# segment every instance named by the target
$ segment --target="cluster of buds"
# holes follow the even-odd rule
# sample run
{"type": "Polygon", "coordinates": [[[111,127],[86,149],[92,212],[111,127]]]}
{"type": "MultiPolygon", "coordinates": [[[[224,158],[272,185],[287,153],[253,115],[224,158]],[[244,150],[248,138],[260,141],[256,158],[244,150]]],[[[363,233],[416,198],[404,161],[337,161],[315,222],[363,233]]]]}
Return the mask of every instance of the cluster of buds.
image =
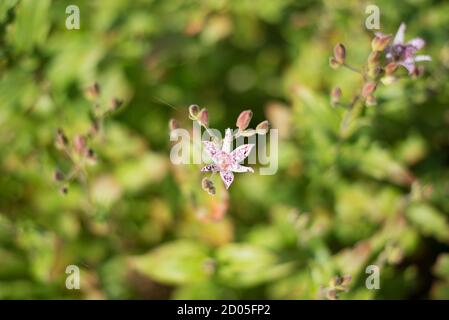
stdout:
{"type": "Polygon", "coordinates": [[[202,179],[201,186],[202,184],[202,189],[207,192],[207,193],[211,195],[215,195],[216,193],[216,189],[213,183],[209,178],[205,177],[202,179]]]}
{"type": "MultiPolygon", "coordinates": [[[[415,62],[426,61],[431,61],[430,57],[426,55],[416,55],[416,52],[424,47],[425,43],[421,38],[416,38],[406,42],[404,40],[406,25],[402,23],[394,38],[390,35],[380,33],[376,33],[371,43],[371,51],[364,67],[359,69],[351,66],[346,62],[346,48],[341,44],[337,44],[334,49],[334,55],[330,58],[329,63],[332,68],[336,69],[342,66],[360,74],[363,78],[363,84],[361,92],[356,100],[362,99],[366,106],[372,106],[377,104],[375,93],[380,84],[388,85],[397,81],[400,66],[405,68],[410,76],[414,78],[423,74],[424,70],[422,66],[417,66],[415,62]]],[[[341,89],[337,87],[332,90],[331,95],[331,102],[332,106],[340,105],[341,89]]],[[[353,107],[350,103],[349,108],[353,107]]]]}
{"type": "MultiPolygon", "coordinates": [[[[268,133],[269,129],[269,122],[265,120],[260,123],[254,128],[249,128],[253,113],[250,109],[241,112],[236,121],[236,130],[227,129],[223,140],[212,133],[209,127],[209,111],[205,108],[201,108],[197,105],[191,105],[189,108],[189,119],[195,122],[205,129],[214,142],[208,141],[202,141],[206,150],[214,163],[207,165],[201,169],[201,172],[211,172],[211,178],[202,178],[202,189],[212,195],[216,194],[216,189],[211,179],[216,173],[219,173],[227,190],[235,178],[233,172],[237,172],[241,173],[248,172],[254,172],[252,168],[239,165],[249,154],[254,145],[248,144],[240,146],[233,151],[231,149],[232,141],[239,137],[250,137],[254,135],[264,135],[268,133]]],[[[169,124],[170,134],[174,133],[174,130],[178,129],[180,124],[174,119],[170,119],[169,124]]]]}
{"type": "Polygon", "coordinates": [[[90,146],[90,141],[100,133],[103,121],[110,114],[120,108],[122,101],[116,98],[113,98],[109,107],[105,110],[100,110],[102,109],[98,102],[100,97],[100,86],[96,83],[85,89],[85,95],[93,104],[91,115],[91,124],[88,132],[75,134],[72,139],[69,139],[63,129],[59,128],[56,130],[55,141],[55,146],[70,162],[70,168],[67,174],[58,169],[54,170],[53,179],[59,184],[61,193],[66,194],[68,193],[70,183],[75,180],[87,178],[87,166],[94,165],[97,161],[97,157],[95,152],[90,146]]]}
{"type": "Polygon", "coordinates": [[[248,129],[248,127],[252,118],[253,114],[251,110],[246,110],[241,112],[237,119],[236,124],[237,129],[238,127],[238,131],[237,136],[240,136],[249,137],[256,134],[260,135],[264,135],[268,133],[269,127],[269,123],[266,119],[258,124],[255,129],[248,129]]]}
{"type": "Polygon", "coordinates": [[[345,293],[349,291],[349,286],[353,278],[349,275],[345,275],[343,276],[337,276],[333,278],[332,279],[327,287],[322,287],[320,291],[320,294],[329,300],[338,300],[340,295],[340,294],[345,293]]]}

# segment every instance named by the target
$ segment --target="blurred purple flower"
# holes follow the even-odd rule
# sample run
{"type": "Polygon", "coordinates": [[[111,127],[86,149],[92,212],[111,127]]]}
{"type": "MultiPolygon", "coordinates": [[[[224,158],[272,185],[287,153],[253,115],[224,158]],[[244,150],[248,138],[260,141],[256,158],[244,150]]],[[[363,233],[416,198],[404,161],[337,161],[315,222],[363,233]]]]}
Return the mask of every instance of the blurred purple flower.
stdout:
{"type": "Polygon", "coordinates": [[[220,172],[220,175],[225,185],[226,189],[228,189],[233,181],[234,177],[233,172],[255,172],[252,168],[240,165],[240,164],[249,154],[254,146],[254,144],[249,144],[241,145],[231,152],[232,137],[232,133],[231,129],[226,129],[225,136],[221,150],[215,143],[208,141],[203,141],[206,150],[213,162],[212,164],[207,165],[200,170],[203,172],[220,172]]]}
{"type": "Polygon", "coordinates": [[[421,38],[415,38],[405,43],[405,33],[406,27],[405,23],[401,23],[401,24],[396,34],[392,44],[385,49],[386,53],[386,58],[393,62],[397,63],[403,66],[408,70],[409,74],[413,74],[417,71],[416,68],[415,63],[421,61],[431,61],[431,57],[427,55],[416,55],[416,52],[421,49],[425,46],[425,41],[421,38]]]}

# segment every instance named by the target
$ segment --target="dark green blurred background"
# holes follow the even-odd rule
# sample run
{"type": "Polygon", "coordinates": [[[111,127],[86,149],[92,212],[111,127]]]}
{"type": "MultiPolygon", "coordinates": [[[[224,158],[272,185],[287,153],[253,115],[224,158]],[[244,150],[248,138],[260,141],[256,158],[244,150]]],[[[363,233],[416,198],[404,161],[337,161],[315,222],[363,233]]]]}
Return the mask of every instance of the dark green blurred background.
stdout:
{"type": "Polygon", "coordinates": [[[217,299],[221,298],[312,299],[337,275],[351,275],[353,279],[342,299],[423,298],[449,299],[449,13],[449,2],[425,0],[394,1],[192,0],[149,1],[109,0],[98,1],[0,0],[0,298],[70,298],[217,299]],[[238,114],[247,108],[254,111],[253,125],[267,118],[280,132],[278,173],[274,176],[238,175],[227,196],[221,188],[214,198],[200,189],[200,165],[174,166],[169,161],[168,119],[175,118],[185,127],[191,128],[187,108],[192,102],[210,110],[211,127],[222,130],[233,125],[238,114]],[[341,144],[337,140],[343,111],[329,106],[329,91],[338,84],[347,100],[360,88],[360,78],[346,70],[332,70],[327,63],[336,42],[345,43],[349,62],[361,66],[369,52],[373,32],[365,29],[365,6],[377,3],[381,13],[381,32],[394,33],[402,20],[408,24],[407,39],[420,36],[428,40],[424,52],[434,57],[421,80],[406,80],[378,90],[379,106],[367,109],[354,134],[341,144]],[[73,182],[67,195],[62,195],[52,177],[56,167],[67,171],[68,161],[54,147],[55,130],[61,126],[70,138],[88,129],[91,104],[84,94],[86,86],[99,82],[103,106],[116,97],[124,100],[124,107],[105,121],[103,136],[91,144],[98,156],[98,164],[90,168],[87,184],[73,182]],[[70,3],[80,6],[81,30],[65,29],[65,10],[70,3]],[[66,266],[75,264],[81,268],[81,290],[66,290],[66,266]],[[381,267],[381,289],[367,290],[365,268],[372,263],[381,267]],[[226,214],[220,222],[200,218],[216,214],[226,214]]]}

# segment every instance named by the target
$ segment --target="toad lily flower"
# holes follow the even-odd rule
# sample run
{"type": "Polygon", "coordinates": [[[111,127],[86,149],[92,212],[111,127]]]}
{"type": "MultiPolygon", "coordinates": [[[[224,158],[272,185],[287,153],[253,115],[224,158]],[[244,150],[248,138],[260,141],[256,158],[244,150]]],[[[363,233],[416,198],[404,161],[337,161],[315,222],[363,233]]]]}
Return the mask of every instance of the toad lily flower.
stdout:
{"type": "Polygon", "coordinates": [[[409,74],[412,74],[416,72],[415,62],[424,61],[431,61],[431,57],[427,55],[416,55],[416,52],[421,49],[425,46],[425,41],[421,38],[415,38],[411,40],[406,43],[404,42],[406,25],[402,22],[394,38],[393,43],[386,48],[386,58],[403,66],[408,70],[409,74]]]}
{"type": "Polygon", "coordinates": [[[224,140],[221,150],[215,143],[208,141],[203,141],[206,151],[214,163],[207,165],[200,170],[203,172],[220,172],[220,175],[225,185],[226,189],[228,189],[233,181],[234,177],[233,172],[255,172],[252,168],[239,165],[249,154],[254,146],[254,144],[249,144],[241,145],[231,152],[231,147],[233,138],[232,134],[232,130],[228,128],[226,131],[224,140]]]}

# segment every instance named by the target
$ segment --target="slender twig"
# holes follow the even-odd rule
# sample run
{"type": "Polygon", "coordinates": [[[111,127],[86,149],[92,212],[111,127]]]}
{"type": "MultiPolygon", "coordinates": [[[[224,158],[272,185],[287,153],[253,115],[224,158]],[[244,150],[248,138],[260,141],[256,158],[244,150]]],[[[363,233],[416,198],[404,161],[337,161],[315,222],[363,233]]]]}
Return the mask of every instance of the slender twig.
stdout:
{"type": "Polygon", "coordinates": [[[341,64],[348,69],[363,76],[362,72],[361,70],[346,63],[341,64]]]}

